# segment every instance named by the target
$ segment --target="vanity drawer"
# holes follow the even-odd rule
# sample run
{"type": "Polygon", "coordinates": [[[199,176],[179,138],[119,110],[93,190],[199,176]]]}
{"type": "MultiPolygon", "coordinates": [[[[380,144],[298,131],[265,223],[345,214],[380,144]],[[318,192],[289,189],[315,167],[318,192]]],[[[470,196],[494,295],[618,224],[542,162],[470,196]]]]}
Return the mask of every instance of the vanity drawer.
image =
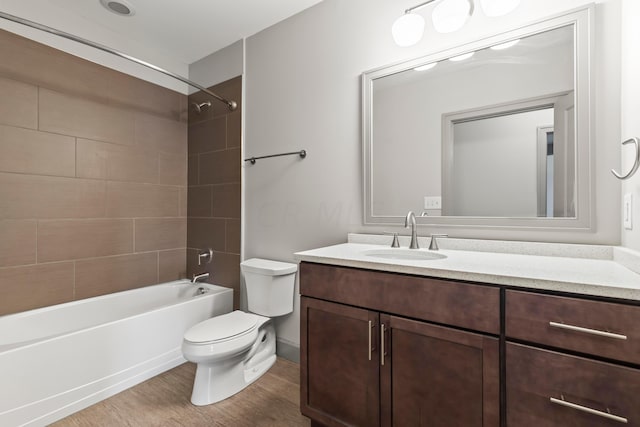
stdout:
{"type": "Polygon", "coordinates": [[[638,405],[638,395],[640,391],[640,370],[539,349],[507,342],[506,353],[506,389],[507,427],[554,427],[611,426],[621,425],[640,426],[640,405],[638,405]]]}
{"type": "Polygon", "coordinates": [[[623,361],[640,364],[640,307],[620,304],[515,291],[507,290],[506,295],[506,336],[510,337],[623,361]]]}
{"type": "Polygon", "coordinates": [[[481,331],[497,335],[500,331],[500,288],[423,277],[337,266],[302,262],[300,268],[300,291],[302,295],[370,309],[393,314],[481,331]]]}

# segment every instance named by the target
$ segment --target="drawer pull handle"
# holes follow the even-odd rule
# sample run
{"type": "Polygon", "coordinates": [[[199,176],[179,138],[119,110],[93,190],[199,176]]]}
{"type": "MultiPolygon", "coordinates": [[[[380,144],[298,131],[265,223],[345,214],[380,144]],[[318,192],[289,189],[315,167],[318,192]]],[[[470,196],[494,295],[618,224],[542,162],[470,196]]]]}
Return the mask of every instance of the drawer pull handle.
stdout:
{"type": "Polygon", "coordinates": [[[576,326],[560,323],[550,321],[549,326],[563,329],[595,335],[616,339],[626,340],[628,336],[619,334],[587,328],[576,326]]]}
{"type": "Polygon", "coordinates": [[[370,319],[368,322],[368,360],[371,361],[372,359],[372,326],[373,328],[372,322],[370,319]]]}
{"type": "Polygon", "coordinates": [[[380,345],[381,361],[381,365],[384,366],[385,362],[385,331],[386,329],[384,324],[381,324],[381,341],[380,345]]]}
{"type": "Polygon", "coordinates": [[[563,406],[571,408],[588,413],[619,422],[627,424],[628,422],[627,418],[620,417],[612,414],[576,404],[568,401],[550,397],[550,402],[563,406]]]}

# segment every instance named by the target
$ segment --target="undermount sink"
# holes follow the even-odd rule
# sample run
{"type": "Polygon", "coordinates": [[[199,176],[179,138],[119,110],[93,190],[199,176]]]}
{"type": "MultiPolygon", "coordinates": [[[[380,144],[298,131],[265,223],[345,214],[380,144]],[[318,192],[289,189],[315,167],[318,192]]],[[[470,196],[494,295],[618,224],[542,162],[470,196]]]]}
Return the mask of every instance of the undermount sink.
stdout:
{"type": "Polygon", "coordinates": [[[397,248],[387,248],[383,249],[373,249],[364,251],[363,254],[370,257],[387,259],[400,260],[421,261],[443,259],[447,257],[446,255],[431,251],[413,249],[397,248]]]}

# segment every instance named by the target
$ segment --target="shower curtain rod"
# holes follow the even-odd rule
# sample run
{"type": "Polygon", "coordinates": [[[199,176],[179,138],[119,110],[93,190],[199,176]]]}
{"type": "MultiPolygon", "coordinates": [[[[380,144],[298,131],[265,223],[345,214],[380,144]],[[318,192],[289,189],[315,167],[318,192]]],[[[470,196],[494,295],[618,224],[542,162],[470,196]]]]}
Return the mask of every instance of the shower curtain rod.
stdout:
{"type": "Polygon", "coordinates": [[[226,104],[229,110],[234,111],[237,107],[237,103],[220,96],[200,85],[190,80],[172,72],[159,67],[124,53],[108,47],[57,29],[6,13],[0,11],[0,17],[7,20],[43,31],[89,46],[103,51],[128,60],[156,71],[178,80],[200,90],[213,97],[217,100],[226,104]]]}

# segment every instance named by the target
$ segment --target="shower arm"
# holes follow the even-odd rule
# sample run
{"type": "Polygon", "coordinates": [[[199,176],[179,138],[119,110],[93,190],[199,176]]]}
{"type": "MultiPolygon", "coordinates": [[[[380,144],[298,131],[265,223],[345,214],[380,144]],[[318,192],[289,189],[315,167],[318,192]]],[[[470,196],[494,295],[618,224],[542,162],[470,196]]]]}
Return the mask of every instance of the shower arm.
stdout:
{"type": "Polygon", "coordinates": [[[45,25],[9,14],[0,11],[0,17],[7,20],[56,35],[103,51],[128,60],[156,71],[178,80],[200,90],[221,102],[226,104],[228,109],[233,112],[238,107],[236,102],[225,98],[218,95],[204,87],[190,80],[179,75],[137,58],[103,45],[45,25]]]}

